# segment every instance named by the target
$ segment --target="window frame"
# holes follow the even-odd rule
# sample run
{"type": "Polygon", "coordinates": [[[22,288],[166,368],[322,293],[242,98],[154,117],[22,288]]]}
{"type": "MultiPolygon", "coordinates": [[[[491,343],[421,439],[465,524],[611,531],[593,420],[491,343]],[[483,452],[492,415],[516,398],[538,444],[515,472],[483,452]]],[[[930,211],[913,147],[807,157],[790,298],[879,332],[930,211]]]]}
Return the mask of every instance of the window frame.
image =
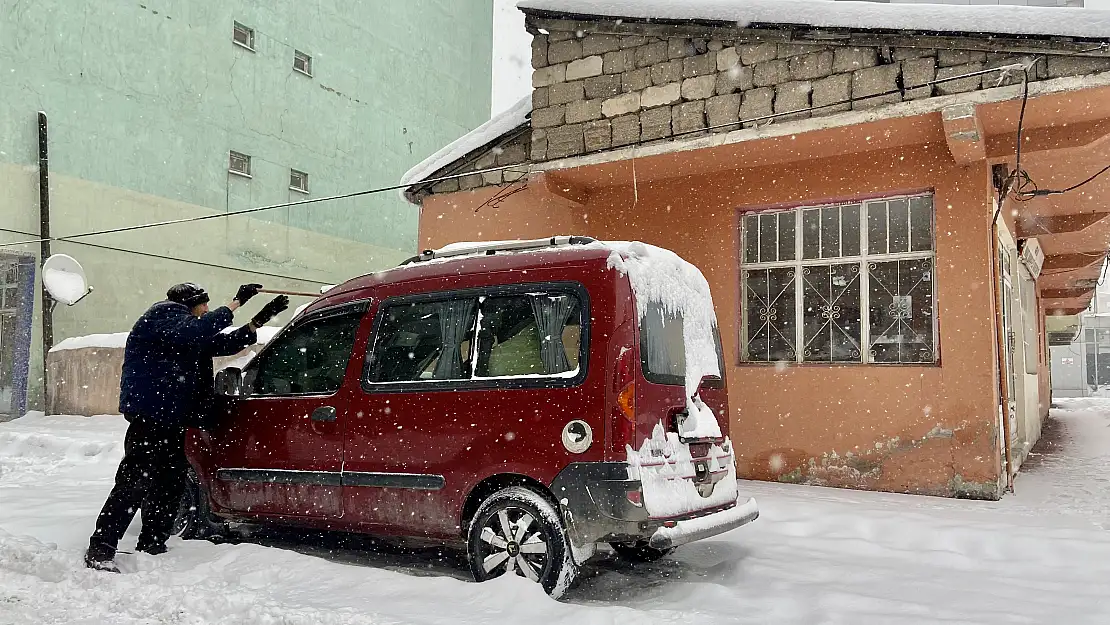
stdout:
{"type": "Polygon", "coordinates": [[[294,49],[293,70],[306,76],[311,77],[313,76],[312,61],[313,61],[312,56],[300,50],[294,49]],[[302,58],[304,61],[304,69],[298,67],[296,62],[302,58]]]}
{"type": "Polygon", "coordinates": [[[358,345],[360,332],[372,303],[370,298],[328,307],[312,313],[281,329],[242,370],[244,392],[243,399],[313,398],[325,398],[334,396],[343,390],[343,383],[348,374],[344,373],[344,379],[337,390],[329,393],[255,394],[252,389],[259,365],[267,354],[278,347],[288,334],[307,325],[338,316],[351,315],[359,315],[356,325],[354,341],[347,363],[348,370],[351,362],[355,356],[358,345]]]}
{"type": "MultiPolygon", "coordinates": [[[[936,193],[931,190],[879,195],[815,204],[802,204],[765,210],[739,212],[737,220],[739,273],[740,311],[737,362],[739,366],[775,366],[783,361],[798,366],[856,366],[937,367],[941,366],[937,266],[936,193]],[[914,260],[931,260],[932,338],[933,359],[928,362],[882,362],[873,360],[870,315],[870,264],[914,260]],[[802,270],[808,267],[829,267],[836,265],[859,265],[860,337],[860,360],[846,361],[804,360],[805,335],[805,291],[802,270]],[[747,275],[749,271],[783,268],[795,269],[792,288],[794,295],[794,335],[795,355],[792,360],[780,361],[750,360],[748,342],[747,275]],[[871,205],[927,197],[932,205],[930,217],[931,238],[929,250],[871,254],[869,247],[869,213],[871,205]],[[859,254],[850,256],[804,258],[804,241],[803,214],[808,210],[850,206],[860,206],[859,254]],[[747,262],[747,244],[746,216],[782,213],[794,212],[794,260],[759,262],[747,262]]],[[[912,229],[907,231],[908,247],[912,248],[913,242],[912,229]]],[[[838,221],[842,237],[844,223],[838,221]]],[[[891,229],[887,227],[888,243],[891,229]]],[[[758,249],[759,241],[757,232],[756,245],[758,249]]]]}
{"type": "MultiPolygon", "coordinates": [[[[571,388],[583,385],[589,373],[589,364],[591,325],[589,293],[583,284],[570,281],[547,282],[489,286],[387,297],[378,303],[370,338],[366,346],[360,378],[363,391],[370,394],[457,390],[571,388]],[[377,348],[386,311],[392,306],[438,302],[456,299],[477,299],[481,297],[504,297],[538,292],[570,293],[579,299],[581,319],[578,371],[574,376],[551,374],[533,377],[487,377],[452,380],[425,380],[374,382],[369,380],[372,358],[377,348]]],[[[476,315],[475,330],[480,320],[480,315],[476,315]]]]}
{"type": "Polygon", "coordinates": [[[233,43],[236,45],[252,52],[256,52],[255,43],[255,30],[252,28],[238,21],[233,21],[233,43]],[[238,40],[235,35],[241,30],[247,34],[248,43],[244,43],[238,40]]]}
{"type": "Polygon", "coordinates": [[[252,157],[248,154],[229,149],[228,172],[233,175],[243,177],[248,179],[253,178],[252,171],[252,157]],[[243,159],[246,164],[246,171],[236,170],[232,165],[236,157],[243,159]]]}
{"type": "Polygon", "coordinates": [[[301,193],[306,194],[310,194],[309,185],[309,177],[308,173],[290,167],[290,182],[289,189],[301,193]],[[303,179],[304,187],[298,187],[292,184],[295,175],[299,175],[303,179]]]}

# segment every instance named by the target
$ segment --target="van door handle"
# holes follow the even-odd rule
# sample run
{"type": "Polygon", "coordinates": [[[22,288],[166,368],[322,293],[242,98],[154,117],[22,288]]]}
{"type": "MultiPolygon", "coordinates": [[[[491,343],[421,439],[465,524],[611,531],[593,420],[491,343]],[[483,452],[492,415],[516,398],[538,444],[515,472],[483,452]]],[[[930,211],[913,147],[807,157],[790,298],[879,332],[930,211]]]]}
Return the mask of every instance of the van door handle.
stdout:
{"type": "Polygon", "coordinates": [[[315,422],[335,422],[337,419],[337,412],[335,408],[330,406],[322,406],[312,411],[310,419],[315,422]]]}

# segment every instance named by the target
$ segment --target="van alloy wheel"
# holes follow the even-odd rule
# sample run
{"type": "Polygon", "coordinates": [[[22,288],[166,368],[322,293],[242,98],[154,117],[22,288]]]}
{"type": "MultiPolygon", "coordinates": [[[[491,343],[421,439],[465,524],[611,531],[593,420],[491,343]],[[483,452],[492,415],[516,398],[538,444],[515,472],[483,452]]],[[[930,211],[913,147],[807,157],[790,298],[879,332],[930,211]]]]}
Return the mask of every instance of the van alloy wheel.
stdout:
{"type": "Polygon", "coordinates": [[[565,530],[553,505],[539,493],[523,487],[512,487],[494,493],[482,503],[470,526],[468,541],[468,557],[475,579],[480,582],[507,574],[516,574],[541,584],[551,596],[560,597],[577,575],[578,568],[572,557],[565,530]]]}
{"type": "Polygon", "coordinates": [[[491,575],[506,573],[517,572],[533,581],[538,581],[548,564],[548,545],[535,518],[525,510],[519,508],[507,506],[488,518],[479,535],[484,548],[480,551],[485,572],[491,575]]]}

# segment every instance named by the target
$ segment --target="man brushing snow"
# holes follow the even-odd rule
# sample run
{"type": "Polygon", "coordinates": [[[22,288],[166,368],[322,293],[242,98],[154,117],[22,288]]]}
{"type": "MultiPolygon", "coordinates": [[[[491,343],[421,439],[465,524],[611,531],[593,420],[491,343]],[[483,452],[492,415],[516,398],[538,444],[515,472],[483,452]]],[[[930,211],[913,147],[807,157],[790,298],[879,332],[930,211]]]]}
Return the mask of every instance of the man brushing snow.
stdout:
{"type": "Polygon", "coordinates": [[[185,428],[200,425],[211,404],[213,389],[213,357],[230,356],[255,343],[257,330],[289,306],[288,298],[281,295],[265,305],[249,324],[227,334],[220,332],[232,324],[233,313],[261,290],[261,284],[242,285],[229,305],[209,311],[209,296],[200,286],[190,283],[175,285],[167,292],[167,300],[154,305],[136,322],[126,341],[119,409],[129,424],[125,437],[124,455],[116,474],[115,485],[101,511],[84,560],[89,568],[119,573],[113,561],[118,544],[137,511],[142,508],[142,527],[136,550],[153,555],[164,554],[180,499],[187,466],[184,450],[185,428]]]}

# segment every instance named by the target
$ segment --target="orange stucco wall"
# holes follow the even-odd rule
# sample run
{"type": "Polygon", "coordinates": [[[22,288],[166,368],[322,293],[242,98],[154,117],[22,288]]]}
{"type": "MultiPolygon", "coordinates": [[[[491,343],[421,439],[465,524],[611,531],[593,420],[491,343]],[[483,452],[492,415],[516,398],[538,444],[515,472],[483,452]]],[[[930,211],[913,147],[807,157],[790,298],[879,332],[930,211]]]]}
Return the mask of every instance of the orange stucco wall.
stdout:
{"type": "Polygon", "coordinates": [[[419,222],[422,249],[460,240],[490,240],[578,234],[604,239],[639,240],[671,249],[701,268],[712,287],[725,346],[732,413],[731,428],[741,474],[754,478],[946,495],[996,496],[1000,472],[991,277],[992,191],[987,163],[958,167],[943,144],[907,147],[782,165],[688,176],[647,183],[592,189],[582,206],[544,192],[539,184],[475,212],[497,190],[485,189],[426,198],[419,222]],[[778,205],[805,204],[928,189],[935,190],[937,299],[941,361],[940,366],[808,365],[781,367],[739,364],[740,301],[737,216],[744,211],[778,205]]]}

